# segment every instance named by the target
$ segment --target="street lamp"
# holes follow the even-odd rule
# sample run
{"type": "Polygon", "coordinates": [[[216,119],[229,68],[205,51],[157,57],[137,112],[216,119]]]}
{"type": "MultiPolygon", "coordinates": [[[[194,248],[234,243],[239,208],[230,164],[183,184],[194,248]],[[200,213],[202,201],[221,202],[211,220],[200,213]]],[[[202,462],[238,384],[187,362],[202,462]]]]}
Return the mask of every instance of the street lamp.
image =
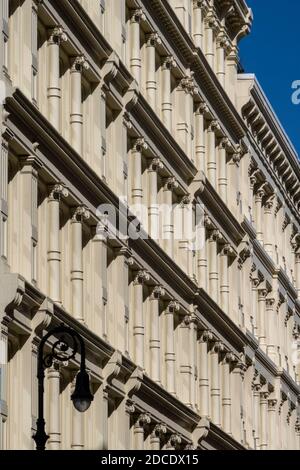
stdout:
{"type": "Polygon", "coordinates": [[[89,380],[89,376],[86,371],[85,362],[85,346],[82,337],[73,329],[62,324],[62,325],[54,328],[47,333],[41,340],[38,349],[37,367],[38,389],[38,407],[37,430],[33,438],[36,444],[36,450],[45,450],[46,443],[49,437],[45,431],[44,408],[44,385],[45,369],[51,367],[54,359],[61,362],[74,358],[78,350],[78,345],[80,345],[81,360],[80,365],[80,369],[76,377],[75,389],[71,396],[74,407],[80,412],[86,411],[89,407],[93,399],[93,396],[90,391],[89,380]],[[59,338],[52,344],[51,352],[44,356],[44,346],[51,335],[59,338]]]}

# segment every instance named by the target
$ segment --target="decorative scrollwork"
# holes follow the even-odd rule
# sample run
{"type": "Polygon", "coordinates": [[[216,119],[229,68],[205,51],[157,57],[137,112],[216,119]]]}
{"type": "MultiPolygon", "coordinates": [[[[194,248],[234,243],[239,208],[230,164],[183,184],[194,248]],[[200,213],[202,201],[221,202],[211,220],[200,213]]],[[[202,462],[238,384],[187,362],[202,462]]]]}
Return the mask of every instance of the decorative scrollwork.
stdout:
{"type": "Polygon", "coordinates": [[[53,344],[51,348],[51,352],[47,354],[43,357],[43,364],[44,368],[50,368],[53,364],[54,359],[62,362],[70,360],[76,356],[78,349],[78,342],[71,329],[70,331],[66,331],[57,335],[61,335],[53,344]]]}

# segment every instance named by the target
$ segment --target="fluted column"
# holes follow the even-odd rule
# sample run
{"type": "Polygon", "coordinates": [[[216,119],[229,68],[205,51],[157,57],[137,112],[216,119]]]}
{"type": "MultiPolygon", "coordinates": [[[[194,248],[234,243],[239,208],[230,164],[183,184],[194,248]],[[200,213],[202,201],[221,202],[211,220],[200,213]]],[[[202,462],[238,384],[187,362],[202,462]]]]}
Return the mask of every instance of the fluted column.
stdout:
{"type": "Polygon", "coordinates": [[[233,354],[229,353],[226,353],[223,359],[221,364],[222,376],[222,428],[225,433],[231,434],[231,407],[232,403],[231,396],[232,398],[231,387],[231,383],[230,370],[231,362],[233,362],[234,358],[233,354]]]}
{"type": "Polygon", "coordinates": [[[207,176],[209,181],[216,190],[217,188],[217,172],[216,149],[216,132],[220,127],[216,120],[210,121],[207,131],[207,140],[208,144],[207,155],[207,176]]]}
{"type": "Polygon", "coordinates": [[[163,193],[163,197],[164,209],[162,229],[163,245],[164,249],[169,256],[173,258],[174,246],[174,225],[173,202],[173,191],[178,187],[178,183],[174,177],[169,177],[166,181],[164,186],[163,193]]]}
{"type": "MultiPolygon", "coordinates": [[[[72,450],[84,450],[84,413],[77,411],[75,407],[71,405],[72,420],[71,429],[71,446],[72,450]]],[[[75,387],[76,377],[75,375],[72,384],[72,394],[75,387]]],[[[107,447],[107,438],[108,437],[104,436],[104,449],[108,448],[107,447]]],[[[106,422],[107,420],[107,413],[106,415],[106,422]]],[[[107,404],[107,398],[106,401],[107,404]]]]}
{"type": "Polygon", "coordinates": [[[146,81],[146,92],[147,100],[151,107],[155,110],[156,108],[156,95],[157,91],[156,68],[156,46],[162,43],[158,33],[155,32],[148,35],[146,45],[146,74],[147,72],[146,81]]]}
{"type": "Polygon", "coordinates": [[[60,77],[60,66],[59,53],[60,47],[62,43],[67,41],[67,36],[61,26],[53,28],[50,37],[48,41],[48,62],[49,66],[48,73],[48,88],[47,92],[48,104],[48,116],[49,120],[54,127],[59,131],[61,124],[61,115],[60,102],[61,98],[60,77]]]}
{"type": "Polygon", "coordinates": [[[269,449],[272,450],[277,450],[277,431],[276,433],[277,425],[277,421],[276,417],[277,411],[277,400],[275,399],[269,399],[268,402],[268,415],[267,422],[268,426],[269,444],[269,449]]]}
{"type": "Polygon", "coordinates": [[[264,247],[266,251],[272,259],[274,256],[274,244],[275,216],[273,210],[275,206],[275,198],[273,194],[266,202],[264,208],[264,225],[265,229],[264,238],[264,247]]]}
{"type": "Polygon", "coordinates": [[[232,249],[229,244],[225,244],[222,249],[220,253],[220,305],[225,313],[229,314],[229,279],[228,258],[230,253],[232,249]]]}
{"type": "Polygon", "coordinates": [[[150,355],[150,375],[152,380],[160,384],[161,382],[161,358],[160,354],[161,350],[160,337],[159,309],[160,297],[164,295],[164,289],[160,286],[156,286],[153,291],[150,297],[150,337],[149,341],[150,355]]]}
{"type": "Polygon", "coordinates": [[[60,274],[61,250],[60,247],[60,202],[62,197],[68,197],[68,191],[62,184],[58,183],[51,188],[48,200],[49,227],[48,250],[47,254],[48,272],[49,291],[48,294],[51,299],[55,302],[61,303],[61,296],[60,287],[61,289],[60,274]]]}
{"type": "Polygon", "coordinates": [[[141,74],[141,58],[140,47],[141,49],[140,40],[140,23],[145,20],[145,16],[141,8],[135,10],[131,10],[130,27],[130,69],[133,76],[136,80],[140,86],[141,74]]]}
{"type": "Polygon", "coordinates": [[[266,298],[266,312],[267,334],[267,353],[270,358],[279,366],[277,347],[277,330],[278,326],[277,323],[277,319],[275,307],[275,298],[266,298]]]}
{"type": "Polygon", "coordinates": [[[134,347],[134,359],[136,364],[143,368],[144,368],[144,357],[145,349],[144,345],[145,325],[144,313],[143,304],[143,288],[144,282],[149,281],[149,274],[144,270],[142,270],[137,272],[136,276],[133,283],[134,293],[134,323],[133,327],[134,347]]]}
{"type": "Polygon", "coordinates": [[[139,415],[137,420],[134,426],[134,434],[135,450],[143,450],[144,448],[144,428],[151,423],[151,419],[149,415],[146,413],[141,413],[143,414],[139,415]]]}
{"type": "Polygon", "coordinates": [[[215,50],[214,44],[214,40],[215,32],[217,31],[218,23],[212,11],[210,11],[207,15],[205,19],[206,48],[205,55],[210,66],[214,69],[215,55],[214,48],[215,50]]]}
{"type": "Polygon", "coordinates": [[[268,424],[267,420],[268,408],[268,401],[269,393],[267,392],[261,392],[260,395],[260,404],[261,426],[261,435],[260,446],[260,450],[267,450],[268,446],[268,424]]]}
{"type": "Polygon", "coordinates": [[[268,293],[266,289],[259,289],[258,292],[258,333],[259,345],[266,354],[267,348],[266,325],[266,299],[267,293],[268,293]]]}
{"type": "Polygon", "coordinates": [[[262,244],[263,240],[263,235],[262,214],[262,199],[265,193],[263,189],[261,187],[256,193],[255,197],[256,217],[256,226],[257,238],[262,244]]]}
{"type": "Polygon", "coordinates": [[[61,442],[60,417],[61,413],[60,406],[60,372],[58,363],[54,362],[53,366],[48,369],[47,377],[49,385],[49,408],[48,431],[49,439],[46,447],[50,450],[59,450],[61,442]]]}
{"type": "Polygon", "coordinates": [[[211,393],[211,418],[215,425],[221,426],[221,397],[220,378],[220,374],[219,353],[223,351],[224,347],[221,342],[216,341],[212,346],[210,354],[211,356],[211,388],[210,386],[211,393]]]}
{"type": "Polygon", "coordinates": [[[218,246],[218,242],[221,238],[221,233],[217,230],[212,230],[209,237],[208,246],[209,271],[209,293],[214,300],[218,303],[219,283],[218,260],[218,251],[217,253],[218,246]]]}
{"type": "Polygon", "coordinates": [[[166,376],[166,388],[168,392],[174,395],[176,394],[175,366],[176,358],[175,352],[174,329],[174,317],[175,313],[179,310],[179,304],[175,301],[171,301],[166,308],[164,312],[166,337],[165,335],[165,354],[166,376]]]}
{"type": "Polygon", "coordinates": [[[158,172],[163,168],[163,164],[159,158],[154,158],[151,162],[148,169],[149,187],[148,201],[149,201],[148,211],[149,217],[149,235],[155,240],[159,240],[159,231],[160,227],[159,220],[159,215],[158,192],[158,172]]]}
{"type": "Polygon", "coordinates": [[[201,102],[195,112],[195,165],[198,171],[202,171],[206,175],[206,165],[205,144],[205,131],[204,114],[209,110],[206,104],[201,102]]]}
{"type": "Polygon", "coordinates": [[[89,211],[83,206],[79,206],[74,211],[72,218],[72,267],[71,274],[72,296],[72,312],[74,317],[80,322],[84,323],[83,294],[83,277],[82,236],[82,224],[90,217],[89,211]]]}
{"type": "Polygon", "coordinates": [[[132,163],[132,174],[131,185],[132,183],[131,193],[132,209],[134,213],[142,223],[143,221],[143,197],[144,195],[142,179],[142,152],[148,148],[144,138],[138,138],[134,143],[131,153],[132,163]]]}
{"type": "Polygon", "coordinates": [[[83,55],[78,55],[74,60],[70,71],[71,77],[71,111],[70,116],[71,138],[71,143],[75,150],[80,154],[82,154],[83,132],[83,123],[82,100],[82,75],[83,71],[88,69],[89,67],[88,63],[83,55]]]}
{"type": "Polygon", "coordinates": [[[151,450],[153,451],[157,450],[161,450],[161,441],[162,437],[166,434],[167,430],[167,428],[165,424],[161,423],[155,425],[151,434],[150,438],[150,442],[151,450]]]}
{"type": "Polygon", "coordinates": [[[176,62],[172,56],[168,56],[163,60],[162,67],[162,86],[161,90],[162,100],[162,120],[167,129],[171,132],[172,130],[172,109],[171,86],[171,70],[177,66],[176,62]]]}
{"type": "Polygon", "coordinates": [[[223,201],[227,204],[227,189],[228,185],[227,166],[227,152],[226,150],[229,144],[229,139],[227,138],[222,138],[220,141],[218,148],[218,191],[220,196],[223,201]]]}
{"type": "Polygon", "coordinates": [[[209,375],[208,352],[208,341],[212,340],[212,333],[206,330],[201,333],[199,339],[199,387],[199,412],[200,416],[205,417],[209,417],[209,375]]]}

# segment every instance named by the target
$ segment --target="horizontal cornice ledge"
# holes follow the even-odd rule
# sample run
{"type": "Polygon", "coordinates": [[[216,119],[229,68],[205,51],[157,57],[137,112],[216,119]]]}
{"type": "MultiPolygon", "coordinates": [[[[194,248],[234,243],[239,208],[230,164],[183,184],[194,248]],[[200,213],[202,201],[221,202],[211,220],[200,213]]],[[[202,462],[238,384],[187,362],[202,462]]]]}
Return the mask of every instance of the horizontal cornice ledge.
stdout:
{"type": "MultiPolygon", "coordinates": [[[[200,178],[200,187],[195,192],[195,198],[199,197],[201,200],[221,226],[223,227],[225,232],[234,242],[237,246],[241,242],[244,237],[245,233],[244,229],[228,208],[219,195],[205,176],[202,171],[200,178]]],[[[199,184],[199,180],[195,183],[199,184]]]]}
{"type": "Polygon", "coordinates": [[[210,420],[210,425],[207,437],[202,440],[207,443],[217,450],[248,450],[244,445],[240,443],[230,435],[225,432],[218,426],[211,421],[210,420]]]}

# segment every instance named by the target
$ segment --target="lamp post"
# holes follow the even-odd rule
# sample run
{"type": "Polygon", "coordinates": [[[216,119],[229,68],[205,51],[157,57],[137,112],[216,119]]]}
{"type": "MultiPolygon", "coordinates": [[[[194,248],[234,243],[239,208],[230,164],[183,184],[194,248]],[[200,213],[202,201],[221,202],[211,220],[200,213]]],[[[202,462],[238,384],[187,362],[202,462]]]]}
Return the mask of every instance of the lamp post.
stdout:
{"type": "Polygon", "coordinates": [[[78,350],[78,344],[80,347],[81,359],[79,372],[77,374],[75,388],[71,397],[74,407],[80,412],[86,411],[90,406],[93,396],[90,391],[89,382],[89,377],[85,365],[85,346],[82,337],[73,329],[62,324],[49,331],[41,340],[38,349],[37,369],[38,387],[38,407],[37,430],[33,438],[36,444],[36,450],[45,450],[46,443],[49,437],[45,431],[44,408],[44,385],[45,369],[51,367],[54,359],[61,362],[74,358],[78,350]],[[51,352],[44,356],[44,347],[47,341],[52,336],[58,337],[51,348],[51,352]]]}

